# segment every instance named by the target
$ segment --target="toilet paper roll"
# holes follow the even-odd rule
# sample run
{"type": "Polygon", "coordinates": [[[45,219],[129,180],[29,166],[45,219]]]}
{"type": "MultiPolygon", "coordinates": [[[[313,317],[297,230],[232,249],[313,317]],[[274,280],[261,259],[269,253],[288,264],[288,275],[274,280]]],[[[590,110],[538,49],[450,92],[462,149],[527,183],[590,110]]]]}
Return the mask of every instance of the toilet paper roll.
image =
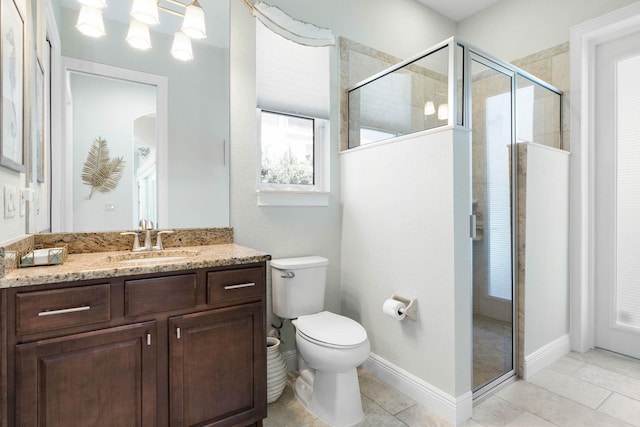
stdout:
{"type": "Polygon", "coordinates": [[[406,306],[403,302],[393,299],[387,299],[383,305],[383,313],[397,320],[401,320],[405,318],[406,314],[406,306]]]}

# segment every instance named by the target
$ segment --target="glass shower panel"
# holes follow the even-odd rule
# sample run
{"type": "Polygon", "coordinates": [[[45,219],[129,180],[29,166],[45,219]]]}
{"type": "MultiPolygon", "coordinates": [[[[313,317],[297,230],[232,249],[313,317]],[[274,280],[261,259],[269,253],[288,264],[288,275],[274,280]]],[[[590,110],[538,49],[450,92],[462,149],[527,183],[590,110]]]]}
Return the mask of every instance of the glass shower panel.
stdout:
{"type": "Polygon", "coordinates": [[[519,74],[516,79],[517,91],[516,120],[517,142],[531,142],[559,149],[562,149],[560,132],[561,102],[560,95],[519,74]]]}
{"type": "Polygon", "coordinates": [[[446,125],[448,117],[448,56],[449,48],[446,46],[417,60],[350,91],[348,95],[349,109],[349,148],[446,125]]]}
{"type": "Polygon", "coordinates": [[[513,293],[512,182],[511,167],[512,127],[512,74],[491,63],[472,59],[471,64],[472,161],[473,213],[476,218],[476,232],[473,241],[473,389],[477,390],[497,379],[512,372],[514,368],[513,331],[514,310],[513,293]]]}

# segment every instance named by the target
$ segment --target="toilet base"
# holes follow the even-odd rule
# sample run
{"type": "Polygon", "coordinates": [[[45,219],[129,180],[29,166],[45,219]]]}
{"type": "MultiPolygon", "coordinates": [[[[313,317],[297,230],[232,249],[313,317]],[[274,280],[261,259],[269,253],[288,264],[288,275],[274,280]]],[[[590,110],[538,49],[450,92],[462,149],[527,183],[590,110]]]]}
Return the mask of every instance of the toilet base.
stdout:
{"type": "Polygon", "coordinates": [[[359,423],[364,418],[356,367],[345,372],[339,373],[331,373],[316,371],[309,382],[311,372],[306,372],[298,377],[295,384],[295,395],[308,411],[330,425],[336,427],[348,427],[359,423]]]}

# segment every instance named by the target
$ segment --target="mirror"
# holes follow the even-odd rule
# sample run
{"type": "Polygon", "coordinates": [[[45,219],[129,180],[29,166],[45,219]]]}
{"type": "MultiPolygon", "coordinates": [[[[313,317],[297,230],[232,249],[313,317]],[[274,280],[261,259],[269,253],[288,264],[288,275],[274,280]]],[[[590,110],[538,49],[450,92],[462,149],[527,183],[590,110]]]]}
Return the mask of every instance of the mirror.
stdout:
{"type": "Polygon", "coordinates": [[[61,206],[63,228],[79,232],[95,230],[96,224],[104,224],[102,231],[136,229],[141,219],[147,219],[160,226],[167,223],[167,198],[166,185],[157,186],[157,182],[166,183],[167,145],[167,108],[166,103],[168,82],[165,77],[65,57],[62,62],[65,73],[65,133],[68,144],[62,151],[72,153],[71,167],[61,177],[61,194],[71,194],[61,206]],[[110,170],[110,174],[103,174],[102,170],[110,170]]]}
{"type": "MultiPolygon", "coordinates": [[[[170,53],[173,34],[180,27],[181,18],[162,11],[159,15],[161,23],[151,29],[152,48],[144,51],[132,48],[125,40],[128,32],[130,0],[111,0],[103,12],[106,36],[96,39],[81,34],[75,27],[79,10],[78,0],[61,0],[57,22],[61,42],[65,103],[61,144],[52,143],[52,151],[62,153],[60,161],[52,164],[52,231],[99,231],[135,229],[140,219],[152,219],[156,228],[188,228],[229,226],[229,128],[228,1],[200,0],[207,20],[207,40],[192,42],[194,60],[185,62],[174,59],[170,53]],[[124,163],[122,174],[114,190],[104,192],[96,191],[88,198],[92,188],[82,181],[82,169],[94,140],[99,137],[107,141],[111,160],[122,156],[124,163]],[[148,93],[152,101],[137,98],[138,108],[133,108],[134,101],[125,99],[135,93],[148,93]],[[127,125],[120,122],[115,112],[130,110],[127,125]],[[115,93],[121,93],[125,98],[115,99],[115,93]],[[156,139],[141,143],[141,138],[156,139]],[[155,155],[154,162],[148,155],[155,155]]],[[[180,11],[180,7],[162,0],[160,5],[180,11]]]]}

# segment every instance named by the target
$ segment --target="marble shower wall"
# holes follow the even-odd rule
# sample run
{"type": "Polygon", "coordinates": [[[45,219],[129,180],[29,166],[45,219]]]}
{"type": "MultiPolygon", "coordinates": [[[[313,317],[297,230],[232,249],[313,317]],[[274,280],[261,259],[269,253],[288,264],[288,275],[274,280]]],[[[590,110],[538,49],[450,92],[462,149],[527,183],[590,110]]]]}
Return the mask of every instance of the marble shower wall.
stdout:
{"type": "Polygon", "coordinates": [[[570,129],[569,125],[570,109],[570,73],[569,66],[570,62],[569,53],[569,42],[561,44],[514,61],[513,60],[512,64],[554,86],[562,92],[561,110],[562,122],[562,149],[566,151],[570,151],[570,129]]]}

